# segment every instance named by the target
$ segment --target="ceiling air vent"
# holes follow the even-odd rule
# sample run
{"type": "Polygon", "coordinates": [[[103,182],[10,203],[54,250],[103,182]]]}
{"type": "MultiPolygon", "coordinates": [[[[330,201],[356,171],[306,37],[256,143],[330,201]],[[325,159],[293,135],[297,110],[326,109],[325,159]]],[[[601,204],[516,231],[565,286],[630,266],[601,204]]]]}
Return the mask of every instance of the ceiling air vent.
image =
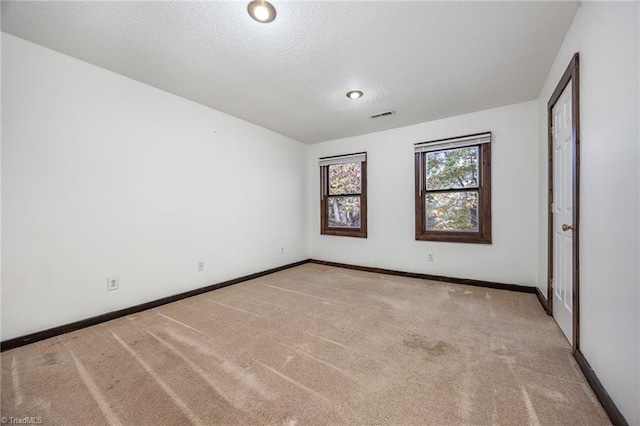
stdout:
{"type": "Polygon", "coordinates": [[[371,115],[371,116],[369,117],[373,119],[392,115],[395,113],[392,111],[384,111],[386,112],[382,112],[371,115]]]}

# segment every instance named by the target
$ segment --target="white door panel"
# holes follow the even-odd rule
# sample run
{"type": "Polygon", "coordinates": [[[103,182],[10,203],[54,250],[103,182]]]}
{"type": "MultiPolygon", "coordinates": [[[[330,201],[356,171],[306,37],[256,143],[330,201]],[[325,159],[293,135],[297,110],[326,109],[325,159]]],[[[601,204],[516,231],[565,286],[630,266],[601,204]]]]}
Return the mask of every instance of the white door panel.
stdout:
{"type": "Polygon", "coordinates": [[[573,229],[567,229],[567,226],[572,226],[573,210],[572,174],[573,162],[572,93],[571,81],[569,83],[552,109],[553,127],[553,198],[553,315],[569,342],[573,344],[573,229]]]}

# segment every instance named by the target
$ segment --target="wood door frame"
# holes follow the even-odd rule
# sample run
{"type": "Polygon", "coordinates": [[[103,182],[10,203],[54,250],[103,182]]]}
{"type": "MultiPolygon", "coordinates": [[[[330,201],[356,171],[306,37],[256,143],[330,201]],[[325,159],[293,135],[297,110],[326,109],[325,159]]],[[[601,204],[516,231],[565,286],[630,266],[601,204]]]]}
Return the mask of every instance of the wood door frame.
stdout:
{"type": "Polygon", "coordinates": [[[572,277],[573,299],[572,326],[573,346],[572,351],[574,355],[579,348],[580,329],[579,266],[579,224],[580,152],[580,114],[579,91],[579,53],[575,53],[549,100],[547,106],[548,148],[548,231],[548,289],[547,293],[548,313],[553,316],[553,287],[552,283],[553,273],[553,213],[551,208],[553,201],[553,121],[552,110],[564,90],[571,81],[572,87],[572,151],[573,155],[572,172],[572,200],[573,204],[572,221],[573,230],[572,255],[572,277]]]}

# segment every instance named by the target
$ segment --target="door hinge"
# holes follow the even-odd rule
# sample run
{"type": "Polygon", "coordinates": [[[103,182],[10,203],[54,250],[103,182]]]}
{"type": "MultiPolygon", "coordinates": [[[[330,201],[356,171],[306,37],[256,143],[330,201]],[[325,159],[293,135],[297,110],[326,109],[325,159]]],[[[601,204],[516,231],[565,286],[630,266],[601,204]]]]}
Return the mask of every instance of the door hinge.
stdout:
{"type": "Polygon", "coordinates": [[[553,213],[554,211],[554,203],[551,203],[550,206],[550,212],[553,213]]]}
{"type": "Polygon", "coordinates": [[[553,280],[551,277],[549,284],[550,288],[553,289],[553,280]]]}
{"type": "Polygon", "coordinates": [[[553,126],[549,127],[549,136],[553,136],[553,127],[551,127],[553,126]]]}

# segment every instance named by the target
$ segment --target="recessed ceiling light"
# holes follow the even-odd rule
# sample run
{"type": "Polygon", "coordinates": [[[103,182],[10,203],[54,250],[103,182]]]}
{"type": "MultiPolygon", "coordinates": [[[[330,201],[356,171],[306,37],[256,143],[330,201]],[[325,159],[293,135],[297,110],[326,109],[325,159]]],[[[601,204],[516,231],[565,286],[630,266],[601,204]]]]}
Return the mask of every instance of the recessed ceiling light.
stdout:
{"type": "Polygon", "coordinates": [[[276,11],[273,5],[268,2],[264,0],[254,0],[249,3],[248,8],[248,12],[251,17],[255,20],[261,23],[267,23],[271,22],[275,19],[276,15],[276,11]]]}
{"type": "Polygon", "coordinates": [[[347,92],[346,96],[351,99],[357,99],[363,96],[363,92],[358,90],[355,90],[347,92]]]}

